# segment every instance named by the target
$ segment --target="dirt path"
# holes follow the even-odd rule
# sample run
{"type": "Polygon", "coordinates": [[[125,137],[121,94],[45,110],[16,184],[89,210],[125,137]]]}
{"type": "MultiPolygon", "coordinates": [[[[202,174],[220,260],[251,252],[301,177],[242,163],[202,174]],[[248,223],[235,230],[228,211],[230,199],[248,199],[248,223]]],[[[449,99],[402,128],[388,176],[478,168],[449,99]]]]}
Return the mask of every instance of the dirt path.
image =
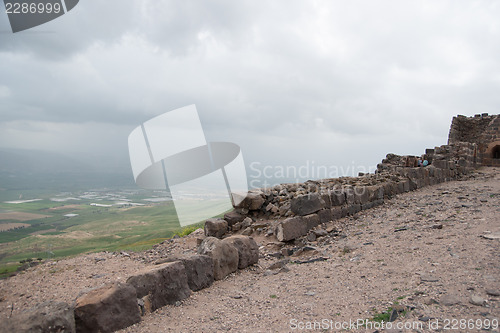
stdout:
{"type": "MultiPolygon", "coordinates": [[[[238,272],[204,290],[197,292],[176,306],[167,306],[143,318],[142,322],[119,332],[297,332],[316,324],[316,331],[376,332],[378,325],[370,320],[368,329],[348,323],[373,318],[391,307],[401,311],[388,332],[477,332],[480,325],[494,324],[500,317],[500,240],[495,238],[500,229],[500,169],[481,169],[468,180],[445,183],[401,195],[378,207],[324,226],[330,233],[314,242],[298,241],[283,247],[274,240],[263,236],[255,238],[261,246],[261,258],[258,265],[238,272]],[[395,325],[407,325],[415,328],[398,330],[395,325]],[[280,257],[281,252],[295,252],[291,257],[280,257]],[[300,263],[309,259],[324,260],[310,263],[300,263]],[[471,328],[460,328],[464,323],[471,328]],[[267,269],[273,264],[277,269],[267,269]],[[450,330],[443,329],[448,323],[450,330]]],[[[123,281],[129,275],[146,266],[146,262],[169,253],[195,252],[196,237],[169,241],[144,254],[97,253],[40,265],[12,278],[0,282],[0,321],[9,316],[14,304],[14,312],[48,299],[55,299],[72,302],[80,292],[110,281],[123,281]]],[[[499,328],[488,331],[500,332],[499,328]]]]}

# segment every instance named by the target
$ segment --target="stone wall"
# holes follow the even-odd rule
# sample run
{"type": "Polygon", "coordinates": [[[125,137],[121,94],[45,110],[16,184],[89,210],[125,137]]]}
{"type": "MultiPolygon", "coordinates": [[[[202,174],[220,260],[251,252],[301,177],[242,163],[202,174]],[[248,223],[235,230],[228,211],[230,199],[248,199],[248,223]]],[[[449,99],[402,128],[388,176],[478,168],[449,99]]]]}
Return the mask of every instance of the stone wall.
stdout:
{"type": "Polygon", "coordinates": [[[478,114],[473,117],[468,117],[460,115],[453,118],[449,134],[448,145],[456,145],[462,143],[471,143],[476,144],[476,149],[475,156],[477,164],[488,166],[500,166],[500,138],[500,119],[499,115],[478,114]]]}
{"type": "Polygon", "coordinates": [[[31,309],[27,309],[4,321],[0,326],[0,333],[23,332],[40,332],[57,333],[61,332],[76,333],[101,333],[112,332],[125,328],[141,321],[142,316],[168,304],[175,304],[189,297],[192,292],[211,286],[214,280],[219,280],[232,273],[258,263],[258,244],[250,237],[237,235],[228,237],[222,240],[212,237],[206,237],[198,247],[198,255],[165,258],[162,263],[148,268],[129,277],[125,282],[113,282],[83,293],[77,298],[74,304],[52,301],[45,302],[31,309]]]}
{"type": "Polygon", "coordinates": [[[383,204],[385,200],[398,194],[418,189],[422,187],[456,179],[470,172],[476,165],[476,155],[477,145],[473,143],[461,142],[455,144],[442,146],[429,149],[421,156],[401,156],[394,154],[388,154],[384,160],[377,166],[376,174],[364,174],[357,177],[345,177],[317,180],[294,184],[281,184],[270,188],[251,191],[246,199],[232,212],[225,215],[225,220],[218,223],[222,229],[231,228],[235,231],[239,231],[242,227],[249,230],[248,235],[259,229],[250,225],[260,219],[268,220],[275,219],[280,221],[268,235],[274,234],[279,241],[290,241],[304,236],[312,229],[320,224],[329,222],[383,204]],[[418,158],[429,160],[430,164],[424,167],[416,167],[418,158]]]}

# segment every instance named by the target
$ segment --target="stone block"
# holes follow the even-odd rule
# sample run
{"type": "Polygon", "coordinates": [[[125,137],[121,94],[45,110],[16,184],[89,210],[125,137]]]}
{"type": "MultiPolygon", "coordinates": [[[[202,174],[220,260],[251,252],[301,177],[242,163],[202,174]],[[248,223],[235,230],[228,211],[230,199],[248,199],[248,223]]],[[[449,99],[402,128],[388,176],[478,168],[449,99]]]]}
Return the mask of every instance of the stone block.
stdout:
{"type": "Polygon", "coordinates": [[[236,208],[247,209],[251,211],[260,210],[263,205],[265,201],[264,194],[260,191],[249,191],[244,199],[237,205],[236,204],[236,208]]]}
{"type": "Polygon", "coordinates": [[[309,231],[320,223],[319,216],[315,214],[304,216],[300,216],[289,218],[278,224],[277,229],[277,237],[279,241],[287,241],[295,239],[306,235],[309,231]]]}
{"type": "Polygon", "coordinates": [[[238,268],[243,269],[247,267],[258,263],[259,255],[259,248],[257,244],[253,238],[247,236],[239,235],[235,235],[222,240],[223,243],[229,243],[237,249],[238,253],[238,268]]]}
{"type": "Polygon", "coordinates": [[[349,215],[353,215],[361,211],[361,206],[362,205],[358,204],[347,205],[348,213],[349,215]]]}
{"type": "Polygon", "coordinates": [[[235,223],[240,222],[244,220],[246,216],[234,210],[225,214],[224,215],[224,219],[228,224],[229,227],[232,227],[235,223]]]}
{"type": "Polygon", "coordinates": [[[127,279],[127,284],[131,285],[136,290],[137,298],[142,298],[147,297],[148,311],[153,311],[168,304],[173,304],[190,296],[191,293],[185,268],[181,261],[167,263],[160,266],[142,271],[127,279]]]}
{"type": "Polygon", "coordinates": [[[346,200],[345,194],[342,188],[336,188],[330,192],[330,198],[332,206],[341,206],[345,204],[345,200],[346,200]]]}
{"type": "Polygon", "coordinates": [[[114,282],[93,290],[77,298],[74,312],[75,320],[76,332],[94,333],[103,332],[113,332],[127,327],[141,321],[140,311],[137,300],[137,296],[135,288],[128,284],[114,282]]]}
{"type": "Polygon", "coordinates": [[[337,220],[341,218],[342,216],[342,207],[333,207],[330,209],[332,213],[332,220],[337,220]]]}
{"type": "Polygon", "coordinates": [[[319,216],[320,224],[329,222],[333,220],[332,213],[331,209],[326,208],[328,209],[323,209],[317,212],[318,216],[319,216]]]}
{"type": "Polygon", "coordinates": [[[188,283],[189,287],[192,291],[198,291],[205,288],[211,286],[214,280],[214,266],[213,261],[211,257],[206,255],[194,255],[190,256],[181,256],[171,257],[167,260],[171,262],[180,261],[184,265],[186,273],[188,283]]]}
{"type": "Polygon", "coordinates": [[[228,222],[225,220],[217,218],[213,218],[215,219],[209,219],[205,221],[204,229],[205,235],[205,236],[210,237],[222,238],[223,235],[227,232],[228,228],[228,222]]]}
{"type": "Polygon", "coordinates": [[[325,204],[318,193],[312,193],[310,194],[302,195],[292,199],[291,202],[291,209],[293,213],[297,215],[302,216],[308,215],[316,212],[324,208],[325,204]]]}
{"type": "Polygon", "coordinates": [[[211,256],[214,266],[214,276],[215,280],[220,280],[232,273],[237,271],[239,262],[239,254],[237,249],[232,244],[225,242],[213,237],[208,237],[198,246],[198,254],[211,256]]]}
{"type": "Polygon", "coordinates": [[[369,199],[370,195],[367,187],[365,186],[357,186],[353,188],[354,198],[354,203],[359,204],[365,204],[369,202],[370,201],[369,199]]]}
{"type": "Polygon", "coordinates": [[[331,208],[332,206],[330,195],[330,194],[326,192],[321,194],[321,199],[323,200],[324,204],[324,208],[331,208]]]}

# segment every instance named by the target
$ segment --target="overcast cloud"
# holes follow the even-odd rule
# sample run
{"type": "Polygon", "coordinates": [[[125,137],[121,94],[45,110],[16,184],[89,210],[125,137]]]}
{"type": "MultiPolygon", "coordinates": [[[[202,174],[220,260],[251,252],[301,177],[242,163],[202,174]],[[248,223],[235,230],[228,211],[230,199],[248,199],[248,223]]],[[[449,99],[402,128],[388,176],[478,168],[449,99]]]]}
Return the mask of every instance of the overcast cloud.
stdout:
{"type": "Polygon", "coordinates": [[[374,166],[388,153],[421,154],[425,149],[446,143],[451,118],[456,114],[500,113],[500,3],[496,1],[234,1],[84,0],[69,13],[51,22],[28,31],[12,34],[5,13],[0,13],[0,147],[49,150],[72,154],[89,160],[100,154],[103,165],[112,160],[127,165],[127,138],[130,131],[144,121],[167,111],[192,104],[197,105],[208,140],[235,142],[241,146],[247,165],[257,161],[263,165],[303,165],[308,161],[330,166],[374,166]]]}

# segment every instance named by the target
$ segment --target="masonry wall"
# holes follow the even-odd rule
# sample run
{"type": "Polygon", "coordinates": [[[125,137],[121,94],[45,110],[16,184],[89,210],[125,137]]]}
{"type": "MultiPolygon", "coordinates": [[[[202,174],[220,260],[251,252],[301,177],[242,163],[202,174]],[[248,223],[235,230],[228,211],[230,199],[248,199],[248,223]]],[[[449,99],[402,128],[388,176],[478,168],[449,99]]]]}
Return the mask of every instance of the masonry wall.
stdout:
{"type": "Polygon", "coordinates": [[[427,167],[413,167],[414,163],[418,157],[389,154],[377,167],[376,174],[368,174],[357,177],[344,177],[311,181],[295,184],[285,184],[277,185],[271,188],[251,191],[247,197],[227,218],[228,224],[233,225],[235,216],[273,219],[285,219],[278,224],[274,232],[279,241],[289,241],[304,236],[313,228],[320,224],[329,222],[382,204],[388,199],[398,194],[415,190],[422,187],[456,179],[472,171],[476,165],[476,155],[477,145],[473,143],[460,142],[452,145],[445,145],[426,150],[425,158],[432,162],[427,167]]]}
{"type": "Polygon", "coordinates": [[[448,145],[456,145],[462,143],[472,143],[476,144],[476,150],[475,155],[476,161],[479,165],[490,166],[500,166],[500,158],[495,158],[495,153],[500,147],[500,116],[498,115],[479,114],[472,117],[468,117],[460,115],[453,118],[449,134],[448,145]]]}

